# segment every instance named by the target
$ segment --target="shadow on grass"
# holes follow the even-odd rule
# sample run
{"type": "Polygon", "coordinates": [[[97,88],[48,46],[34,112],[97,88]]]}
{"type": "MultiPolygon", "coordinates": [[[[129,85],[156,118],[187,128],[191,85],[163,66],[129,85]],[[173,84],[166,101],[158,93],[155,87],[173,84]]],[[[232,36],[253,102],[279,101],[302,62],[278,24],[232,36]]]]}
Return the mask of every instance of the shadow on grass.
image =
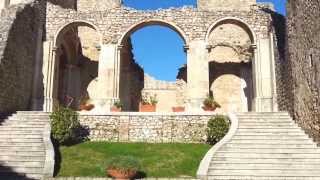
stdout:
{"type": "MultiPolygon", "coordinates": [[[[72,146],[79,144],[80,144],[89,140],[88,138],[90,133],[89,128],[86,126],[82,126],[76,130],[76,133],[78,138],[74,140],[69,141],[61,145],[69,147],[72,146]]],[[[62,157],[60,149],[60,144],[57,140],[52,137],[51,137],[54,148],[55,154],[55,160],[54,173],[54,177],[56,177],[60,171],[61,167],[62,159],[62,157]]]]}

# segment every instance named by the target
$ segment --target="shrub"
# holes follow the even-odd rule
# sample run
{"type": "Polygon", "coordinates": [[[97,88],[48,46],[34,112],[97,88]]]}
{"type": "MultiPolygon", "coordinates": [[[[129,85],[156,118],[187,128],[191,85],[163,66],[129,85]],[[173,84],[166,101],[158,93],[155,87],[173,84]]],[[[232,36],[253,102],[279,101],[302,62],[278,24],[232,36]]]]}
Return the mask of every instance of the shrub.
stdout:
{"type": "Polygon", "coordinates": [[[113,105],[114,107],[119,108],[123,108],[123,104],[120,100],[116,100],[113,105]]]}
{"type": "Polygon", "coordinates": [[[69,108],[63,107],[58,107],[56,111],[52,112],[50,115],[52,131],[52,137],[60,144],[66,144],[74,142],[78,140],[79,139],[78,134],[79,129],[81,129],[80,123],[78,119],[78,113],[69,108]]]}
{"type": "Polygon", "coordinates": [[[131,156],[115,156],[117,157],[110,158],[110,159],[106,161],[106,165],[107,169],[113,169],[121,171],[139,171],[141,167],[141,165],[139,161],[135,158],[131,156]]]}
{"type": "Polygon", "coordinates": [[[207,142],[212,145],[213,145],[221,140],[227,133],[229,129],[230,124],[228,119],[224,116],[217,116],[217,117],[210,119],[207,125],[207,142]]]}
{"type": "Polygon", "coordinates": [[[214,106],[218,108],[221,108],[221,105],[216,101],[215,100],[213,96],[209,95],[208,95],[206,99],[203,101],[203,105],[206,107],[213,107],[214,106]]]}

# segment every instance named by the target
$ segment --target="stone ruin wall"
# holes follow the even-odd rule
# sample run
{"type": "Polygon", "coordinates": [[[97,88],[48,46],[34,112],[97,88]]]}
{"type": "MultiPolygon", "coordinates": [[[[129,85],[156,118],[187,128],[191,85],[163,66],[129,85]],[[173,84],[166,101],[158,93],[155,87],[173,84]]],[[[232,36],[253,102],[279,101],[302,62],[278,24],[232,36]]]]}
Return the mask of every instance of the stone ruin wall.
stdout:
{"type": "Polygon", "coordinates": [[[287,87],[286,92],[293,96],[280,108],[283,110],[289,110],[294,117],[294,118],[307,132],[311,136],[320,143],[320,34],[320,26],[319,22],[320,12],[320,0],[288,0],[287,10],[288,14],[287,30],[288,38],[287,64],[288,75],[284,77],[284,81],[287,87]]]}
{"type": "Polygon", "coordinates": [[[124,142],[139,142],[162,143],[204,143],[206,140],[206,134],[207,122],[215,115],[206,113],[201,114],[184,114],[168,113],[164,114],[132,113],[123,113],[120,115],[105,115],[101,116],[89,115],[80,115],[80,121],[81,123],[89,133],[89,139],[92,141],[101,141],[124,142]]]}
{"type": "Polygon", "coordinates": [[[0,101],[0,113],[9,113],[18,110],[28,110],[30,107],[33,89],[33,80],[35,73],[40,74],[41,69],[37,68],[36,62],[41,57],[42,41],[42,28],[45,21],[45,17],[44,10],[46,5],[42,2],[35,1],[31,3],[25,4],[13,5],[1,11],[0,24],[0,101]]]}

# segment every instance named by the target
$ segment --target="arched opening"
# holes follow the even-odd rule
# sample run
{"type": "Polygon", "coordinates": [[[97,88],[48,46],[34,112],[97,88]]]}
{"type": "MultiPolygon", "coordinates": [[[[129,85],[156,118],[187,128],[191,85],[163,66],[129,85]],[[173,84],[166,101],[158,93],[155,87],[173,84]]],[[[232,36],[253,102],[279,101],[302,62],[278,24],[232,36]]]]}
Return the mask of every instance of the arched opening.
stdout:
{"type": "Polygon", "coordinates": [[[185,94],[187,82],[186,55],[183,48],[187,41],[183,32],[178,27],[166,22],[158,21],[146,21],[131,27],[129,31],[122,36],[120,43],[122,47],[120,51],[120,64],[119,97],[123,105],[123,111],[139,111],[139,106],[143,98],[149,98],[155,96],[158,101],[156,111],[159,112],[171,112],[173,107],[179,106],[185,106],[185,94]],[[174,47],[170,46],[175,43],[174,47]],[[170,73],[170,77],[166,76],[170,73]]]}
{"type": "Polygon", "coordinates": [[[56,69],[54,75],[54,86],[53,95],[60,105],[67,106],[75,110],[79,110],[84,105],[90,104],[90,100],[95,96],[97,89],[97,85],[98,67],[100,50],[101,38],[100,34],[93,25],[83,22],[74,22],[63,27],[58,33],[55,40],[56,49],[56,56],[55,63],[56,69]]]}
{"type": "Polygon", "coordinates": [[[254,94],[253,81],[253,69],[252,63],[254,59],[254,53],[252,47],[254,41],[254,37],[249,28],[243,23],[237,20],[231,19],[226,19],[215,24],[208,35],[207,39],[210,49],[208,58],[209,66],[209,71],[210,95],[213,95],[216,101],[221,104],[222,108],[219,111],[227,112],[231,111],[236,112],[243,112],[252,111],[253,107],[252,108],[254,94]]]}

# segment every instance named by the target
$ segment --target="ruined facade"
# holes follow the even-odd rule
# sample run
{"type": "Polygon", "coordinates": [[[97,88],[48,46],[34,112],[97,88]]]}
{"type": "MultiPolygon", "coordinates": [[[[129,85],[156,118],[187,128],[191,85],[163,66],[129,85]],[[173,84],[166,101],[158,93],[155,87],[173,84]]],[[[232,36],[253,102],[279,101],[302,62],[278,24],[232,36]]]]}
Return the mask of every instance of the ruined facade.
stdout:
{"type": "MultiPolygon", "coordinates": [[[[95,106],[91,113],[101,113],[109,111],[114,101],[121,100],[124,104],[124,111],[137,111],[139,100],[144,93],[155,93],[159,95],[159,111],[169,111],[174,106],[184,106],[187,111],[202,111],[203,101],[210,93],[222,104],[221,111],[278,111],[276,87],[275,62],[275,53],[277,41],[272,15],[273,11],[271,6],[263,4],[258,4],[253,0],[241,1],[241,8],[235,8],[240,1],[234,0],[224,4],[218,0],[206,1],[198,0],[198,8],[186,7],[149,11],[141,11],[124,7],[119,0],[105,0],[101,1],[91,0],[49,0],[47,1],[32,1],[32,4],[44,3],[44,13],[40,16],[45,20],[38,24],[37,28],[43,31],[33,34],[43,41],[33,46],[33,54],[42,49],[38,58],[32,58],[36,63],[31,67],[40,67],[38,71],[30,73],[33,94],[29,96],[28,103],[23,109],[52,111],[56,105],[61,104],[69,105],[76,109],[82,104],[89,102],[95,106]],[[187,63],[184,69],[178,73],[184,75],[175,82],[161,82],[144,74],[143,70],[135,61],[133,57],[130,36],[134,32],[149,25],[160,25],[170,28],[179,34],[185,43],[184,48],[187,55],[187,63]],[[225,4],[230,4],[228,9],[225,4]]],[[[15,106],[4,111],[17,110],[15,106]]],[[[15,5],[5,5],[7,10],[15,5]]],[[[19,5],[23,7],[28,5],[19,5]]]]}
{"type": "Polygon", "coordinates": [[[319,22],[320,12],[320,0],[289,0],[287,6],[288,15],[287,30],[288,37],[287,56],[285,60],[282,64],[286,70],[286,73],[283,73],[283,88],[286,92],[287,95],[280,104],[281,110],[288,110],[293,116],[296,121],[307,131],[309,135],[315,138],[320,143],[320,58],[320,26],[319,22]]]}

